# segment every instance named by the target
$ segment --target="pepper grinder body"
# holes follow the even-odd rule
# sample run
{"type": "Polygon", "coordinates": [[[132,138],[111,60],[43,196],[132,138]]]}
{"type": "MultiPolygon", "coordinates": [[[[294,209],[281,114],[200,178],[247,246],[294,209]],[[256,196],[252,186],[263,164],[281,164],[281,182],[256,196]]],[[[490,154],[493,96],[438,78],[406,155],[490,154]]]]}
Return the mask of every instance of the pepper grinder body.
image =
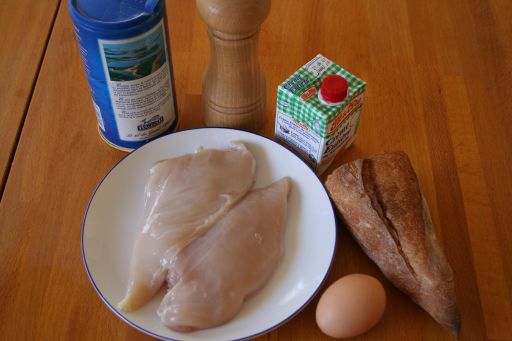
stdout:
{"type": "Polygon", "coordinates": [[[265,79],[258,62],[257,55],[257,49],[260,26],[268,15],[270,8],[270,0],[197,0],[196,3],[201,16],[208,26],[208,31],[211,47],[211,60],[203,79],[203,101],[205,121],[207,126],[225,127],[236,128],[251,131],[258,131],[264,123],[266,98],[265,97],[265,79]]]}

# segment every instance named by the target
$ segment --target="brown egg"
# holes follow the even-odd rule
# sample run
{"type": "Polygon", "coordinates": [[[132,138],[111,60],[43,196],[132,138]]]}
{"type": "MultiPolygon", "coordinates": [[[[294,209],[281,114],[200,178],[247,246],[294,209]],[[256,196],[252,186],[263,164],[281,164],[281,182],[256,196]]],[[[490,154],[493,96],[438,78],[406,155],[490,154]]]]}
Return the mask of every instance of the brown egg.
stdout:
{"type": "Polygon", "coordinates": [[[362,274],[353,274],[341,278],[332,284],[323,294],[318,303],[316,313],[316,320],[319,327],[325,334],[335,338],[347,338],[356,336],[364,333],[377,324],[381,318],[384,312],[386,304],[386,296],[385,291],[381,283],[373,277],[362,274]]]}

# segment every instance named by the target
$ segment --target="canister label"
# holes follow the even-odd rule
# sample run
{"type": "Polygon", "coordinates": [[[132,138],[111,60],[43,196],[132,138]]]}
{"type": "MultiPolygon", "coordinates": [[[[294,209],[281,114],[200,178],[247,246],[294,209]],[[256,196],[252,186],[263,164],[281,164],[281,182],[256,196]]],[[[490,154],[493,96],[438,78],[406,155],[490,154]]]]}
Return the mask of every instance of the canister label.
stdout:
{"type": "Polygon", "coordinates": [[[117,40],[110,40],[98,39],[99,49],[102,59],[102,63],[106,74],[111,103],[120,139],[126,141],[140,141],[147,140],[166,131],[175,120],[170,65],[167,59],[168,52],[166,44],[164,25],[163,20],[153,28],[145,33],[129,39],[117,40]]]}

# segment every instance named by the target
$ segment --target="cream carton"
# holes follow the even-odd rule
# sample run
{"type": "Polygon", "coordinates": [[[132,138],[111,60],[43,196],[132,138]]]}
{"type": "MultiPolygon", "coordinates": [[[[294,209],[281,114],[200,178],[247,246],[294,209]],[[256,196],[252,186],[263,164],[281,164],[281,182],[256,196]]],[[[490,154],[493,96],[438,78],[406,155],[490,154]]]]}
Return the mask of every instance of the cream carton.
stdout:
{"type": "Polygon", "coordinates": [[[343,152],[353,143],[360,119],[364,93],[366,84],[362,80],[351,74],[336,64],[319,54],[296,72],[278,87],[275,134],[276,140],[286,145],[304,159],[315,171],[319,175],[327,169],[337,155],[343,152]]]}

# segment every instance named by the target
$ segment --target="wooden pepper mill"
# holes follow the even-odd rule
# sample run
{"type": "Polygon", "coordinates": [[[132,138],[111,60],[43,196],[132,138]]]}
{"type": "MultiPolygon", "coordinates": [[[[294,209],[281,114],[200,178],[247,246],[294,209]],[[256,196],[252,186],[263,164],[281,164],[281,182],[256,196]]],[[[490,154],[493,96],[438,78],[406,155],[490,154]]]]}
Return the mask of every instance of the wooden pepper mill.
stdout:
{"type": "Polygon", "coordinates": [[[239,128],[244,130],[255,131],[259,130],[263,124],[265,116],[265,79],[257,60],[257,48],[260,26],[267,16],[270,9],[270,0],[197,0],[196,3],[201,16],[208,26],[208,33],[211,45],[211,61],[203,80],[203,98],[205,121],[207,126],[239,128]]]}

